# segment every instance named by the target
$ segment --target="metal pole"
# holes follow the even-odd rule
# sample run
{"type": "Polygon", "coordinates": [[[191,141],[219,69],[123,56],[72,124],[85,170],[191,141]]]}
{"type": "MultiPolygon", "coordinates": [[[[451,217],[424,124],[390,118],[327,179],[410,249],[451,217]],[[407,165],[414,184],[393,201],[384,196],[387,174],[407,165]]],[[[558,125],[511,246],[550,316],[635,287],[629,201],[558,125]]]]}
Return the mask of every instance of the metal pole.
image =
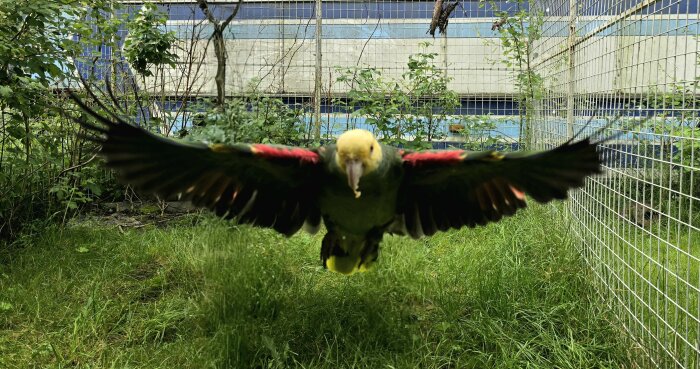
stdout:
{"type": "Polygon", "coordinates": [[[448,43],[446,31],[448,30],[444,30],[446,32],[442,33],[442,45],[441,43],[442,49],[443,59],[444,75],[446,79],[448,76],[448,52],[447,54],[448,48],[447,43],[448,43]]]}
{"type": "Polygon", "coordinates": [[[569,21],[568,50],[568,75],[567,108],[567,137],[569,138],[574,135],[574,95],[576,91],[575,86],[575,55],[577,4],[576,0],[570,0],[569,14],[570,13],[569,21]]]}
{"type": "Polygon", "coordinates": [[[288,11],[288,4],[283,2],[281,5],[282,11],[283,13],[280,21],[278,30],[280,35],[279,50],[280,60],[278,68],[279,78],[280,83],[279,84],[278,93],[285,93],[285,70],[286,58],[285,49],[286,43],[285,22],[285,18],[288,11]]]}
{"type": "Polygon", "coordinates": [[[316,140],[320,140],[321,134],[321,100],[322,66],[322,0],[316,0],[315,7],[316,25],[315,34],[316,46],[315,77],[314,100],[314,137],[316,140]]]}

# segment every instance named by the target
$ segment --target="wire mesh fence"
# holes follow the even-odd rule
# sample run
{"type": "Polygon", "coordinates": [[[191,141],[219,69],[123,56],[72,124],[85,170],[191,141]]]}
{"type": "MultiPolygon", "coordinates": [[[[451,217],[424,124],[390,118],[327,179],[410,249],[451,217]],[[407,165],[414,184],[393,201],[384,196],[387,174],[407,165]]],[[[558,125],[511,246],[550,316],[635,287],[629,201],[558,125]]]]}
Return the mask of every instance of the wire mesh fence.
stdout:
{"type": "MultiPolygon", "coordinates": [[[[513,99],[512,68],[500,62],[502,56],[498,33],[492,29],[493,18],[498,11],[515,8],[512,2],[498,1],[484,5],[477,2],[462,2],[451,12],[446,34],[428,34],[435,3],[431,1],[245,1],[223,34],[227,52],[227,96],[244,96],[254,92],[283,99],[285,103],[303,110],[309,138],[330,139],[346,129],[360,127],[377,130],[376,117],[356,113],[362,104],[357,97],[363,88],[381,90],[386,101],[396,103],[400,119],[389,127],[409,138],[414,136],[407,127],[414,123],[418,105],[440,116],[428,137],[437,148],[473,142],[504,148],[516,148],[521,131],[518,103],[513,99]],[[433,95],[414,90],[425,87],[415,82],[417,73],[410,74],[412,59],[434,68],[434,75],[424,78],[425,85],[432,83],[433,95]],[[446,88],[457,96],[443,112],[438,98],[446,88]],[[410,101],[397,102],[396,93],[417,97],[410,101]],[[435,82],[445,81],[444,89],[437,88],[435,82]],[[362,81],[361,73],[372,75],[362,81]]],[[[176,32],[181,62],[174,68],[163,68],[153,76],[138,82],[141,88],[167,95],[170,101],[157,108],[167,113],[184,112],[176,117],[182,127],[190,124],[195,114],[182,109],[184,98],[214,96],[217,61],[211,39],[213,27],[195,0],[187,2],[158,2],[160,10],[168,15],[166,30],[176,32]]],[[[236,8],[238,1],[218,2],[209,4],[215,19],[223,20],[236,8]]],[[[124,1],[123,13],[136,14],[144,2],[124,1]]]]}
{"type": "MultiPolygon", "coordinates": [[[[536,148],[550,148],[582,130],[587,134],[619,117],[608,130],[619,136],[603,145],[607,174],[590,180],[586,189],[576,192],[566,207],[573,233],[604,297],[641,354],[634,356],[641,367],[700,367],[700,178],[699,55],[700,14],[697,0],[537,0],[530,3],[514,1],[460,2],[451,12],[445,33],[429,34],[435,1],[246,1],[222,34],[227,54],[226,95],[232,97],[268,96],[299,109],[307,139],[329,139],[349,128],[368,128],[384,136],[412,137],[411,124],[432,127],[426,136],[436,148],[472,143],[471,148],[515,149],[524,142],[536,148]],[[522,24],[520,38],[505,39],[499,28],[522,9],[530,13],[522,24]],[[526,46],[523,61],[510,53],[522,40],[526,46]],[[368,109],[372,101],[382,102],[375,110],[368,109]],[[530,99],[523,103],[523,83],[530,99]],[[455,100],[440,100],[449,91],[455,100]],[[419,89],[428,86],[430,93],[419,89]]],[[[175,67],[160,67],[151,77],[133,78],[141,91],[151,93],[150,114],[161,115],[174,128],[190,127],[197,120],[197,100],[216,97],[217,56],[211,39],[215,28],[196,1],[157,2],[168,18],[165,29],[176,33],[179,61],[175,67]]],[[[211,15],[222,22],[233,12],[239,2],[210,2],[211,15]]],[[[126,1],[121,13],[136,14],[144,3],[126,1]]],[[[117,50],[101,50],[104,60],[119,60],[117,50]]],[[[92,67],[87,57],[84,71],[92,67]]]]}
{"type": "Polygon", "coordinates": [[[591,119],[592,127],[606,122],[602,117],[619,116],[621,121],[610,128],[611,132],[623,131],[619,138],[603,145],[607,169],[605,176],[592,179],[584,190],[577,192],[568,204],[573,233],[594,275],[601,294],[616,312],[620,322],[641,352],[633,356],[641,367],[680,368],[697,368],[700,364],[699,334],[700,330],[700,217],[698,213],[700,194],[700,135],[698,111],[699,14],[697,1],[536,1],[531,13],[543,18],[542,38],[536,42],[533,55],[535,69],[544,79],[543,96],[535,112],[534,139],[536,146],[544,148],[565,139],[591,119]],[[646,122],[639,119],[643,116],[654,116],[646,122]]]}

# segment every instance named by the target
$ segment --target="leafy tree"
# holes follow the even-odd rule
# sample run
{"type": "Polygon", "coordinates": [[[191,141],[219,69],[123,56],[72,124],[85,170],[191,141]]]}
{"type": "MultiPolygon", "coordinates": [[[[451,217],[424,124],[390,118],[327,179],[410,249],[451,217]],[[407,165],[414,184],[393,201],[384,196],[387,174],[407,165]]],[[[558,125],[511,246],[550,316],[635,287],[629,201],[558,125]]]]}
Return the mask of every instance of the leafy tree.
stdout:
{"type": "Polygon", "coordinates": [[[112,7],[108,1],[46,0],[0,0],[0,239],[15,236],[33,220],[52,217],[79,203],[94,193],[84,186],[88,181],[80,173],[91,161],[92,154],[84,150],[84,142],[77,137],[78,126],[61,114],[70,106],[60,92],[73,79],[74,67],[70,61],[80,55],[84,48],[96,45],[101,39],[93,37],[95,24],[99,27],[108,23],[102,15],[112,7]],[[51,189],[61,182],[72,187],[71,195],[59,199],[51,189]]]}
{"type": "Polygon", "coordinates": [[[167,65],[174,67],[177,60],[178,56],[171,51],[176,39],[174,32],[166,32],[157,27],[165,25],[167,20],[167,14],[158,12],[157,6],[153,3],[146,3],[134,18],[127,23],[128,35],[124,42],[124,55],[126,59],[135,70],[144,77],[153,76],[150,66],[167,65]]]}
{"type": "Polygon", "coordinates": [[[409,99],[410,114],[404,117],[405,122],[415,134],[415,140],[420,141],[431,141],[444,137],[444,132],[438,128],[447,122],[449,114],[453,114],[460,103],[458,94],[447,87],[451,78],[446,76],[445,71],[434,65],[433,61],[437,55],[436,53],[421,53],[409,56],[408,71],[403,74],[404,89],[409,99]]]}
{"type": "MultiPolygon", "coordinates": [[[[515,71],[515,86],[518,93],[516,97],[519,104],[520,120],[520,138],[525,137],[526,144],[530,144],[530,130],[535,109],[534,104],[542,98],[544,86],[543,78],[534,69],[532,63],[532,48],[535,42],[542,37],[542,31],[543,17],[541,13],[536,11],[528,11],[527,6],[527,0],[514,0],[516,8],[514,14],[504,11],[497,11],[496,16],[500,18],[494,24],[492,29],[497,30],[499,34],[504,57],[500,62],[515,71]]],[[[487,0],[481,0],[480,7],[489,4],[495,8],[497,7],[493,1],[487,0]]]]}
{"type": "Polygon", "coordinates": [[[337,99],[336,104],[344,105],[352,117],[364,117],[366,123],[374,127],[381,142],[415,148],[424,148],[431,147],[431,141],[445,137],[441,128],[449,121],[449,115],[454,113],[460,102],[458,94],[454,91],[448,89],[448,84],[451,79],[446,73],[432,62],[438,54],[432,53],[419,53],[410,56],[407,65],[408,69],[400,79],[387,79],[383,77],[381,71],[373,68],[353,68],[339,69],[341,74],[337,81],[346,83],[350,88],[347,101],[337,99]]]}
{"type": "Polygon", "coordinates": [[[236,6],[225,20],[221,21],[215,18],[207,0],[198,0],[199,7],[203,12],[212,26],[213,30],[211,38],[214,44],[215,53],[217,60],[217,70],[215,80],[217,87],[217,106],[221,108],[224,104],[224,100],[226,96],[225,88],[226,78],[226,68],[227,52],[223,34],[227,27],[237,14],[244,0],[237,1],[236,6]]]}
{"type": "Polygon", "coordinates": [[[16,1],[0,0],[0,104],[6,107],[12,107],[15,112],[29,116],[37,112],[41,89],[47,88],[51,83],[62,79],[65,75],[68,66],[66,62],[66,50],[71,49],[72,45],[65,28],[66,22],[62,16],[67,10],[62,2],[50,1],[16,1]]]}
{"type": "MultiPolygon", "coordinates": [[[[238,142],[247,142],[298,145],[304,140],[304,130],[303,109],[289,106],[281,99],[263,95],[255,89],[250,89],[245,97],[237,97],[226,101],[222,107],[204,115],[202,121],[195,124],[189,132],[184,132],[180,135],[185,135],[194,140],[215,143],[230,144],[238,142]]],[[[207,110],[208,106],[204,105],[203,110],[207,110]]]]}

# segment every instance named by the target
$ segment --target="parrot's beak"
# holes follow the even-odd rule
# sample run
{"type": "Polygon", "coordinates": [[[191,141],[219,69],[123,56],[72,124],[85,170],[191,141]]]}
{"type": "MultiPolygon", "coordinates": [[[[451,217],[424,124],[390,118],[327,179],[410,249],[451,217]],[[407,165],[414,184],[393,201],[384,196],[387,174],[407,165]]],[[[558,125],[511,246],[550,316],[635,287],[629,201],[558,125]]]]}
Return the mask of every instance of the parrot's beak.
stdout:
{"type": "Polygon", "coordinates": [[[363,173],[363,166],[362,161],[355,159],[349,159],[345,161],[346,171],[349,186],[352,190],[354,192],[355,198],[359,198],[361,194],[358,190],[360,178],[362,177],[363,173]]]}

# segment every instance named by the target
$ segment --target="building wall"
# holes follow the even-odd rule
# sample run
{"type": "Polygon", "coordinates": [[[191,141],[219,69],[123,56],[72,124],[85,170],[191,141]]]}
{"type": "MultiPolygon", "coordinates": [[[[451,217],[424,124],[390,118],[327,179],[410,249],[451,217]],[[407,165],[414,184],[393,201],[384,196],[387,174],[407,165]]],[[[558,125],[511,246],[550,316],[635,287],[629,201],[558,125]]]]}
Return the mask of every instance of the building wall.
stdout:
{"type": "MultiPolygon", "coordinates": [[[[380,69],[386,78],[400,78],[405,71],[409,55],[421,52],[434,52],[439,55],[435,60],[453,79],[449,87],[462,95],[475,96],[507,96],[515,93],[512,69],[501,63],[503,51],[496,31],[491,30],[496,10],[513,9],[507,1],[497,2],[495,7],[480,7],[475,2],[465,2],[464,7],[456,9],[449,23],[447,37],[438,36],[434,39],[427,34],[433,1],[324,1],[322,37],[322,89],[324,96],[342,95],[348,91],[348,85],[335,81],[339,75],[336,69],[356,66],[380,69]]],[[[607,78],[584,78],[576,81],[578,91],[643,94],[650,85],[657,89],[671,88],[662,81],[682,79],[692,81],[699,76],[696,57],[698,46],[697,0],[682,0],[664,8],[646,10],[654,15],[639,14],[639,22],[628,17],[628,24],[614,24],[599,32],[593,32],[613,17],[609,15],[623,11],[618,2],[611,2],[608,6],[588,7],[581,1],[581,28],[577,30],[580,38],[592,33],[603,39],[575,52],[576,64],[584,76],[605,74],[607,78]],[[657,56],[675,48],[688,51],[682,55],[662,59],[657,56]],[[626,68],[634,56],[645,61],[645,68],[626,68]]],[[[316,44],[315,35],[314,1],[245,1],[240,12],[225,33],[228,54],[227,69],[227,92],[232,95],[244,93],[253,81],[261,91],[279,95],[312,95],[315,87],[316,44]]],[[[213,47],[208,40],[213,30],[193,1],[171,1],[161,8],[171,16],[166,29],[176,33],[180,41],[181,64],[146,82],[146,86],[165,83],[165,90],[177,96],[187,86],[204,95],[214,95],[216,63],[213,47]],[[198,56],[191,61],[184,58],[189,51],[198,56]],[[189,83],[180,81],[183,74],[188,74],[189,83]]],[[[559,39],[566,36],[566,8],[554,9],[546,8],[544,31],[546,37],[538,43],[532,62],[551,74],[562,76],[546,87],[563,94],[566,67],[556,55],[562,52],[559,39]]],[[[211,2],[217,17],[224,18],[236,2],[211,2]]],[[[125,1],[131,12],[138,10],[138,3],[125,1]]]]}

